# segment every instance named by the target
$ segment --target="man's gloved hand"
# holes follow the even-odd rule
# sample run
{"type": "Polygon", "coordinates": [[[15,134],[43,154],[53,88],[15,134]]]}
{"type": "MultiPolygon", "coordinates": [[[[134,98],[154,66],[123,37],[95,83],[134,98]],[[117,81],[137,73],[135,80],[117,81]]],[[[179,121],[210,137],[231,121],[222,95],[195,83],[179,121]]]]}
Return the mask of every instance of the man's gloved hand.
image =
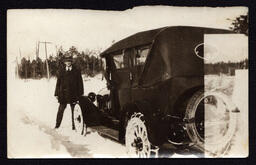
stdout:
{"type": "Polygon", "coordinates": [[[111,85],[108,81],[107,84],[107,89],[111,89],[111,85]]]}
{"type": "Polygon", "coordinates": [[[114,87],[112,80],[111,82],[107,82],[107,88],[109,89],[113,89],[114,87]]]}

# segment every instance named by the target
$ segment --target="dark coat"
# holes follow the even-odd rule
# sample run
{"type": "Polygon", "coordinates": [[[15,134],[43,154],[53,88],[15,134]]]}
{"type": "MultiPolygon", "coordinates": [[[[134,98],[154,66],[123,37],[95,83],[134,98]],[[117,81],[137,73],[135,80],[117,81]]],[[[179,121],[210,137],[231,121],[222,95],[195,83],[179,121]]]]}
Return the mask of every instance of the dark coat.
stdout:
{"type": "Polygon", "coordinates": [[[80,70],[79,70],[72,65],[72,70],[70,71],[66,71],[65,68],[66,67],[62,68],[58,71],[57,80],[55,92],[55,96],[58,96],[58,102],[61,103],[70,103],[78,101],[79,97],[83,95],[84,91],[83,87],[83,83],[81,74],[80,70]]]}

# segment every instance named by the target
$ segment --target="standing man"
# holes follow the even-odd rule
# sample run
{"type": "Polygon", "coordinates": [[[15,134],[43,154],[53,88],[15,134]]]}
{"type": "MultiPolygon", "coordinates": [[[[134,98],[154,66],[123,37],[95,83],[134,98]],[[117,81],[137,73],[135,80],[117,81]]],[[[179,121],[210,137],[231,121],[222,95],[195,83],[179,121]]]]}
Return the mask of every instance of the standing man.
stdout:
{"type": "Polygon", "coordinates": [[[60,67],[57,77],[57,82],[56,84],[55,95],[58,100],[59,104],[59,106],[56,120],[56,124],[55,128],[59,128],[60,127],[63,116],[64,111],[68,103],[69,105],[70,103],[72,118],[72,129],[75,130],[74,117],[74,107],[77,102],[78,101],[80,96],[82,96],[84,91],[83,87],[83,83],[81,73],[73,64],[72,66],[72,55],[66,54],[63,60],[65,65],[64,67],[60,67]]]}

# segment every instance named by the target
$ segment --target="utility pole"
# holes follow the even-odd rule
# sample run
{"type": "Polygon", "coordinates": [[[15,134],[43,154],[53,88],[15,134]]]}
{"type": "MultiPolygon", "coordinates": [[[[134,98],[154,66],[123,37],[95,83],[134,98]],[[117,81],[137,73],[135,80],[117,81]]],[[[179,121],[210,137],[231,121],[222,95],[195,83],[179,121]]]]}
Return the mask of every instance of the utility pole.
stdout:
{"type": "Polygon", "coordinates": [[[21,61],[22,60],[21,57],[21,51],[19,47],[19,60],[21,61]]]}
{"type": "Polygon", "coordinates": [[[51,44],[51,42],[45,42],[47,41],[43,42],[38,42],[41,43],[45,44],[45,48],[46,62],[47,71],[47,75],[48,81],[50,76],[49,69],[48,61],[47,52],[47,44],[51,44]]]}
{"type": "Polygon", "coordinates": [[[38,42],[36,42],[36,61],[38,58],[38,52],[39,46],[38,42]]]}
{"type": "Polygon", "coordinates": [[[19,52],[20,58],[21,60],[21,51],[19,47],[19,52]]]}
{"type": "Polygon", "coordinates": [[[37,53],[38,58],[39,56],[40,44],[40,42],[36,43],[38,44],[37,53]]]}
{"type": "Polygon", "coordinates": [[[38,50],[37,45],[37,41],[36,44],[36,53],[35,51],[36,58],[37,60],[37,48],[38,50]]]}
{"type": "Polygon", "coordinates": [[[58,49],[57,45],[55,45],[56,51],[56,57],[58,57],[58,49]]]}
{"type": "Polygon", "coordinates": [[[16,78],[19,78],[19,66],[17,56],[16,57],[16,78]]]}

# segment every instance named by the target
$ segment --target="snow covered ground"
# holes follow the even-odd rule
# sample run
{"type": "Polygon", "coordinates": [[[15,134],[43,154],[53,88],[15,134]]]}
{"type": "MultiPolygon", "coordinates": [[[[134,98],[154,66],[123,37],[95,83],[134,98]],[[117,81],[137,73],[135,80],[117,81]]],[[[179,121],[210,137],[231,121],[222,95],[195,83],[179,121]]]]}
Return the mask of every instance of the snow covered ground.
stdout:
{"type": "MultiPolygon", "coordinates": [[[[58,103],[54,96],[53,97],[55,87],[56,79],[50,79],[48,82],[45,78],[41,80],[15,80],[8,82],[8,158],[14,158],[31,157],[35,158],[50,157],[84,157],[82,158],[91,157],[125,157],[126,154],[124,146],[103,137],[99,136],[97,132],[92,132],[85,136],[78,135],[76,132],[71,130],[71,111],[69,105],[65,111],[62,124],[59,130],[54,130],[57,111],[58,103]]],[[[85,94],[91,91],[98,91],[105,85],[105,81],[101,81],[101,77],[97,77],[93,79],[84,79],[85,94]]]]}
{"type": "MultiPolygon", "coordinates": [[[[85,136],[78,135],[76,132],[71,130],[71,111],[69,105],[65,111],[62,124],[59,130],[54,129],[57,111],[58,103],[54,96],[54,92],[56,80],[55,77],[49,80],[45,79],[37,80],[20,80],[8,75],[8,129],[8,158],[47,158],[51,157],[60,158],[76,158],[109,157],[127,157],[124,146],[118,143],[102,137],[96,132],[92,132],[85,136]]],[[[237,132],[234,142],[229,155],[237,156],[247,156],[248,152],[248,133],[248,107],[244,104],[249,99],[244,98],[242,106],[242,115],[237,132]],[[241,155],[241,146],[245,152],[241,155]]],[[[232,99],[236,101],[240,98],[237,90],[234,96],[234,77],[221,77],[212,76],[207,79],[210,88],[213,86],[220,86],[219,90],[220,90],[227,94],[232,99]]],[[[86,95],[89,92],[96,92],[105,87],[106,83],[99,74],[94,79],[84,77],[84,89],[86,95]]],[[[175,153],[172,157],[185,157],[175,153]]],[[[187,157],[196,157],[191,155],[187,157]]]]}

